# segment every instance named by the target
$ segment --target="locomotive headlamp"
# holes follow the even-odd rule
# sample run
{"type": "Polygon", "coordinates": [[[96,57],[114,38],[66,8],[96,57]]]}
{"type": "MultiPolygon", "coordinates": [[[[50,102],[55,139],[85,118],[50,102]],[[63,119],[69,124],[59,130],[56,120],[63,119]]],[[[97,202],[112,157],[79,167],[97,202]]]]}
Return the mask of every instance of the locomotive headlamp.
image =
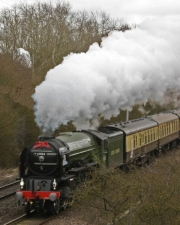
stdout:
{"type": "Polygon", "coordinates": [[[56,190],[57,184],[56,179],[54,179],[53,184],[53,189],[56,190]]]}
{"type": "Polygon", "coordinates": [[[23,189],[24,187],[24,181],[22,177],[20,183],[20,188],[23,189]]]}

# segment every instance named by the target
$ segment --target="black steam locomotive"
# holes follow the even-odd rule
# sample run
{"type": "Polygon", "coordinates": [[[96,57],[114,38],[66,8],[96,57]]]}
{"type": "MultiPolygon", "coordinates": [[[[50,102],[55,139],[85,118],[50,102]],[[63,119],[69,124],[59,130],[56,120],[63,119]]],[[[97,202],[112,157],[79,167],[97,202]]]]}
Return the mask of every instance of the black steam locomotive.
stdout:
{"type": "Polygon", "coordinates": [[[147,162],[150,155],[159,155],[163,151],[170,150],[178,145],[180,136],[180,110],[174,110],[134,120],[114,124],[101,127],[97,130],[85,130],[81,131],[60,133],[59,137],[40,137],[39,141],[24,149],[20,156],[19,171],[20,169],[20,189],[16,191],[16,196],[19,203],[23,201],[25,205],[25,210],[28,215],[33,208],[37,211],[46,210],[58,214],[60,209],[65,209],[68,205],[71,199],[74,188],[85,179],[86,174],[93,170],[93,168],[101,165],[119,167],[123,167],[131,162],[141,165],[147,162]]]}

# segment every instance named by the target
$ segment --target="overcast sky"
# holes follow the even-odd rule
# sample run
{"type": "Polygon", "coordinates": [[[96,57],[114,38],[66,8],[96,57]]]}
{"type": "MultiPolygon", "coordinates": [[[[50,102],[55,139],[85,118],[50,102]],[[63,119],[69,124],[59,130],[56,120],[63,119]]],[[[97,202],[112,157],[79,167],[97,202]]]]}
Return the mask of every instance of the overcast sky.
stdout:
{"type": "MultiPolygon", "coordinates": [[[[126,20],[127,22],[132,23],[137,23],[141,22],[144,18],[155,16],[161,17],[164,16],[176,16],[177,20],[178,19],[180,18],[180,0],[97,0],[70,0],[65,2],[69,2],[74,10],[83,10],[92,11],[101,10],[105,11],[113,17],[116,18],[122,18],[126,20]]],[[[4,7],[9,7],[13,5],[13,4],[17,4],[26,1],[18,0],[0,0],[0,10],[4,7]]],[[[32,0],[26,0],[27,4],[31,4],[38,1],[32,0]]],[[[49,0],[39,0],[39,2],[49,2],[49,0]]],[[[51,2],[56,2],[55,0],[51,0],[51,2]]]]}

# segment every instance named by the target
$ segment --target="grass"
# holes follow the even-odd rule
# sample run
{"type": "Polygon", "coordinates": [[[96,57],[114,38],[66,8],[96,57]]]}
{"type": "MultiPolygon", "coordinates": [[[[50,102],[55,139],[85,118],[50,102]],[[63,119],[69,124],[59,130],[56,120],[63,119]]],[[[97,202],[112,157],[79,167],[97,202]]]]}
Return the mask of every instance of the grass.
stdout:
{"type": "Polygon", "coordinates": [[[18,168],[10,168],[8,169],[0,169],[0,177],[2,178],[10,176],[14,176],[17,175],[18,171],[18,168]]]}

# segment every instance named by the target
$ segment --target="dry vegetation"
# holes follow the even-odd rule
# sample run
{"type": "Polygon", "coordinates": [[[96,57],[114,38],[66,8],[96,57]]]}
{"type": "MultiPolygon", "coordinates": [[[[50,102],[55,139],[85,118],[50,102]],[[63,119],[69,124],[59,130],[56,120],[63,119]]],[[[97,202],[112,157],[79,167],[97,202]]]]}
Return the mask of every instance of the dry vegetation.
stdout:
{"type": "Polygon", "coordinates": [[[172,152],[157,159],[148,167],[140,169],[134,167],[128,174],[118,170],[110,169],[106,170],[106,169],[96,172],[92,179],[82,185],[76,190],[74,206],[79,213],[79,219],[86,221],[86,225],[95,224],[102,225],[106,224],[113,225],[117,224],[140,225],[154,224],[159,225],[169,225],[171,224],[176,225],[180,224],[180,205],[179,201],[180,181],[179,173],[180,175],[180,152],[178,150],[172,152]]]}
{"type": "Polygon", "coordinates": [[[38,130],[35,125],[34,120],[32,107],[33,103],[31,99],[31,95],[34,91],[30,81],[31,76],[29,75],[31,74],[29,70],[18,63],[13,63],[11,56],[7,54],[0,54],[0,102],[1,106],[0,111],[0,141],[1,145],[0,152],[0,162],[1,168],[13,166],[17,165],[20,151],[28,141],[32,141],[35,134],[37,138],[38,130]],[[33,126],[36,128],[32,130],[33,126]]]}
{"type": "Polygon", "coordinates": [[[58,2],[55,6],[49,3],[40,3],[30,5],[24,4],[16,5],[9,9],[5,9],[0,12],[0,40],[2,43],[0,46],[1,52],[13,55],[17,48],[22,48],[26,50],[30,53],[32,64],[32,81],[35,85],[39,82],[44,79],[44,76],[49,69],[52,68],[62,62],[64,56],[65,56],[72,52],[78,53],[87,51],[90,45],[95,42],[101,43],[101,38],[107,36],[110,31],[115,30],[123,30],[130,29],[128,25],[121,19],[112,20],[109,15],[104,12],[96,12],[88,13],[84,11],[75,12],[71,10],[71,7],[68,3],[58,2]]]}

